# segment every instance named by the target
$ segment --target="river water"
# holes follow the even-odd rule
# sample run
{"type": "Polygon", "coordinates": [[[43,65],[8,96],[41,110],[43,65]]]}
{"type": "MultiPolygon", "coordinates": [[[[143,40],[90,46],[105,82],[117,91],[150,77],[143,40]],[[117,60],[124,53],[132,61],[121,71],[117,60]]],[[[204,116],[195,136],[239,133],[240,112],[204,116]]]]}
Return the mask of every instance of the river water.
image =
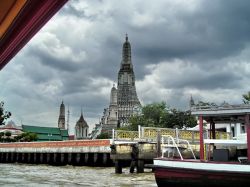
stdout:
{"type": "Polygon", "coordinates": [[[129,168],[123,168],[123,174],[115,174],[114,171],[115,171],[114,167],[102,168],[104,167],[96,167],[74,166],[69,165],[65,166],[34,165],[22,164],[0,164],[0,187],[7,187],[11,186],[18,187],[47,187],[45,186],[52,187],[80,186],[111,187],[157,187],[155,180],[154,175],[150,170],[146,170],[145,173],[139,174],[136,173],[132,174],[129,173],[129,168]]]}

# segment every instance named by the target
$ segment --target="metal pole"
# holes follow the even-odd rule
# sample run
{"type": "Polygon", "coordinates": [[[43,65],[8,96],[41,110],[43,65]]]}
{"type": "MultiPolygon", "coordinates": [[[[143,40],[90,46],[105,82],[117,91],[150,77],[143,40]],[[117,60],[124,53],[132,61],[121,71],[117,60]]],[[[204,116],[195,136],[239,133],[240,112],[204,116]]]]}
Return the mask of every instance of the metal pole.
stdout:
{"type": "Polygon", "coordinates": [[[250,125],[249,118],[249,114],[246,114],[245,118],[245,122],[247,134],[247,149],[248,147],[247,151],[248,161],[250,161],[250,125]]]}
{"type": "Polygon", "coordinates": [[[204,160],[204,147],[203,132],[203,116],[199,116],[199,124],[200,138],[200,160],[204,160]]]}
{"type": "Polygon", "coordinates": [[[141,138],[141,127],[142,126],[138,125],[138,135],[139,141],[141,138]]]}
{"type": "Polygon", "coordinates": [[[160,130],[157,130],[157,157],[160,157],[161,155],[161,137],[160,130]]]}

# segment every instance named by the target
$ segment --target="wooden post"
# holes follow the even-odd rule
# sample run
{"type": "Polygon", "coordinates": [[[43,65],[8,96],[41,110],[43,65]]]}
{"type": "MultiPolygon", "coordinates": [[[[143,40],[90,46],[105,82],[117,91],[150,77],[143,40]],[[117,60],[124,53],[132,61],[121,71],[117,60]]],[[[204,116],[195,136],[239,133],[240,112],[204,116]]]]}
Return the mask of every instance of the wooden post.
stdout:
{"type": "Polygon", "coordinates": [[[65,154],[64,153],[60,153],[60,163],[63,164],[64,164],[65,160],[65,154]]]}
{"type": "Polygon", "coordinates": [[[46,163],[49,164],[50,162],[50,153],[47,153],[46,156],[46,163]]]}
{"type": "Polygon", "coordinates": [[[140,145],[137,144],[132,144],[131,147],[132,147],[131,156],[130,172],[131,173],[135,172],[134,171],[135,166],[137,169],[137,173],[138,171],[138,162],[139,150],[138,146],[140,145]]]}
{"type": "Polygon", "coordinates": [[[138,168],[137,164],[138,164],[136,160],[131,160],[130,167],[130,173],[134,173],[135,166],[137,169],[138,172],[138,168]]]}
{"type": "Polygon", "coordinates": [[[249,114],[246,114],[245,119],[245,123],[247,134],[247,153],[248,161],[250,161],[250,125],[249,118],[249,114]]]}
{"type": "Polygon", "coordinates": [[[44,162],[44,153],[40,153],[40,163],[43,164],[44,162]]]}
{"type": "Polygon", "coordinates": [[[58,153],[53,153],[53,164],[58,164],[57,161],[57,159],[58,153]]]}
{"type": "Polygon", "coordinates": [[[3,157],[3,153],[1,151],[0,153],[0,161],[2,164],[3,157]]]}
{"type": "Polygon", "coordinates": [[[121,174],[122,172],[122,164],[120,160],[115,160],[115,173],[117,174],[121,174]]]}
{"type": "Polygon", "coordinates": [[[20,162],[20,153],[18,151],[16,154],[16,162],[20,162]]]}
{"type": "Polygon", "coordinates": [[[70,164],[72,163],[72,153],[68,153],[68,158],[67,163],[70,164]]]}
{"type": "Polygon", "coordinates": [[[157,130],[157,157],[160,157],[161,155],[161,137],[160,130],[157,130]]]}
{"type": "Polygon", "coordinates": [[[6,154],[6,163],[10,162],[9,161],[10,153],[8,151],[6,154]]]}
{"type": "Polygon", "coordinates": [[[33,163],[36,163],[37,161],[37,153],[34,153],[33,156],[33,163]]]}
{"type": "Polygon", "coordinates": [[[15,157],[15,153],[13,152],[9,153],[11,154],[11,157],[10,162],[14,162],[15,157]]]}
{"type": "Polygon", "coordinates": [[[107,165],[108,155],[107,153],[103,153],[102,157],[103,155],[102,159],[102,163],[104,166],[107,165]]]}
{"type": "Polygon", "coordinates": [[[30,163],[31,163],[31,153],[27,153],[27,161],[25,162],[30,163]]]}
{"type": "Polygon", "coordinates": [[[203,132],[203,116],[199,116],[199,125],[200,139],[200,160],[204,160],[204,147],[203,132]]]}
{"type": "Polygon", "coordinates": [[[93,163],[95,167],[98,163],[98,153],[94,153],[93,158],[93,163]]]}
{"type": "Polygon", "coordinates": [[[76,156],[76,164],[79,165],[80,163],[81,157],[80,153],[77,153],[76,156]]]}
{"type": "Polygon", "coordinates": [[[85,165],[88,165],[89,159],[89,155],[90,154],[86,153],[84,155],[84,161],[85,165]]]}
{"type": "Polygon", "coordinates": [[[138,160],[137,167],[137,173],[144,173],[144,160],[138,160]]]}
{"type": "Polygon", "coordinates": [[[24,162],[25,162],[25,153],[22,153],[22,157],[21,161],[24,162]]]}

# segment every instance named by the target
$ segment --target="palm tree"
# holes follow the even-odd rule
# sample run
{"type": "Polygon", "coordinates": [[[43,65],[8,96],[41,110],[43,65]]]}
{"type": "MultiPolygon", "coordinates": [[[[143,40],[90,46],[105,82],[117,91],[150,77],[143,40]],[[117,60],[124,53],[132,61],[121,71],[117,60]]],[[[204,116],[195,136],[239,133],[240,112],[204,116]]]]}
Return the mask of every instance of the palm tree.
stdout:
{"type": "Polygon", "coordinates": [[[250,92],[249,90],[247,94],[244,94],[242,95],[244,104],[250,104],[250,92]]]}

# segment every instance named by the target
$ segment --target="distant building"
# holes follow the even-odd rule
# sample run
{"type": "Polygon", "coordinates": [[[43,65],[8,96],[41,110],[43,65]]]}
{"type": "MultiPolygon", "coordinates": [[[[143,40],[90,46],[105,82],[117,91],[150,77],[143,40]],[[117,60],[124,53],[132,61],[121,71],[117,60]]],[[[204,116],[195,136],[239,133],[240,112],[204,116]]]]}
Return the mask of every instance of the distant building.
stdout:
{"type": "Polygon", "coordinates": [[[24,132],[27,132],[36,133],[38,137],[38,140],[36,141],[59,141],[68,140],[69,138],[68,131],[64,129],[61,129],[57,127],[46,127],[36,126],[22,125],[22,128],[24,132]]]}
{"type": "Polygon", "coordinates": [[[81,115],[79,119],[76,124],[75,129],[75,138],[78,139],[87,139],[88,137],[88,133],[89,127],[83,116],[83,114],[81,110],[81,115]]]}
{"type": "Polygon", "coordinates": [[[3,133],[10,132],[11,134],[11,138],[15,138],[14,137],[19,135],[22,134],[23,130],[22,132],[22,127],[18,126],[13,122],[15,121],[10,120],[12,121],[8,121],[6,125],[0,127],[0,132],[5,132],[3,133]]]}
{"type": "Polygon", "coordinates": [[[60,106],[60,109],[58,121],[58,127],[61,129],[65,129],[65,106],[63,102],[63,100],[60,106]]]}

